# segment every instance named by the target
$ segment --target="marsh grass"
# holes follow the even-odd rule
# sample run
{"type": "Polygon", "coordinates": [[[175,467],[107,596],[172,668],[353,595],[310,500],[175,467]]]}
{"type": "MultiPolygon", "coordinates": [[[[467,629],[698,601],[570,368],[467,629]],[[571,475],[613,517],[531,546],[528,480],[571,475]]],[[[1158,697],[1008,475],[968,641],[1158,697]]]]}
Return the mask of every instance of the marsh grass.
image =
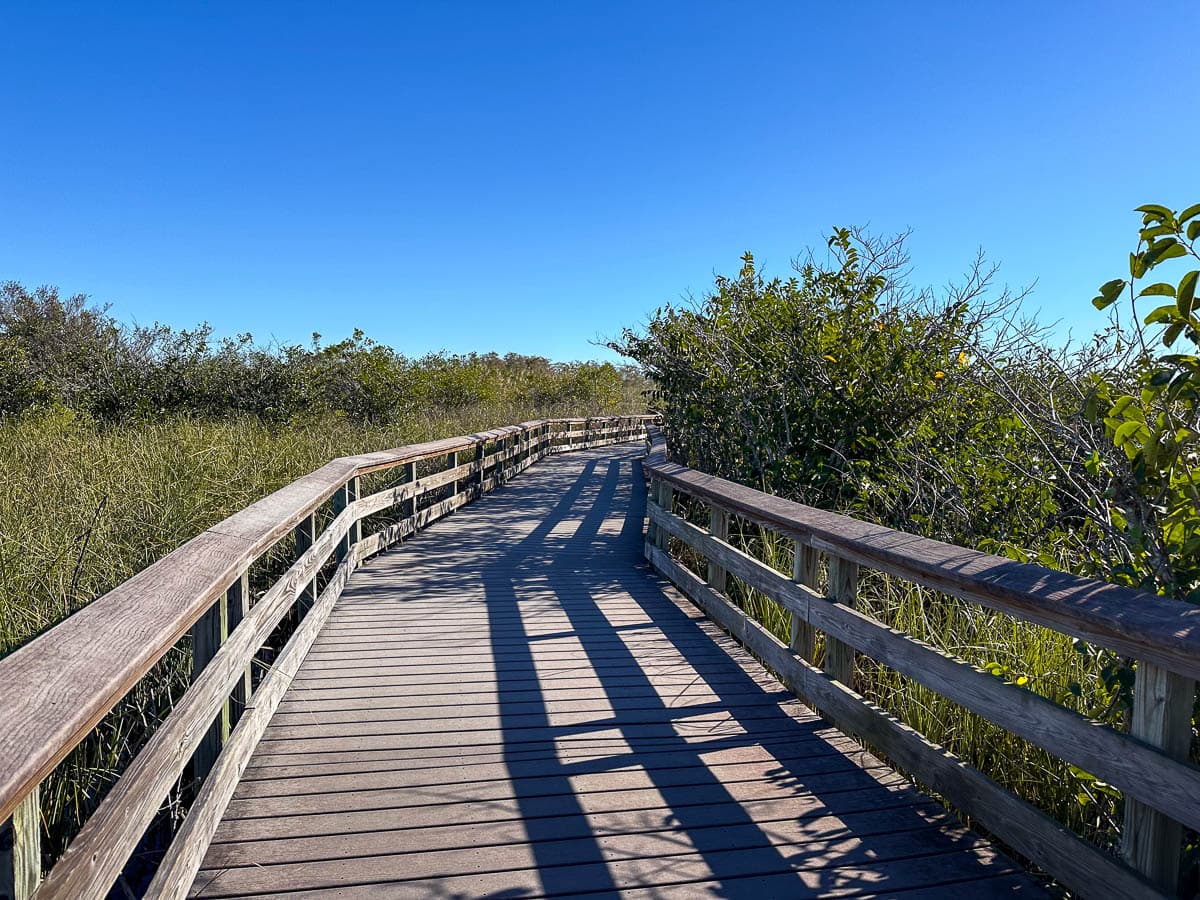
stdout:
{"type": "MultiPolygon", "coordinates": [[[[106,425],[62,407],[0,420],[0,657],[6,655],[225,517],[338,456],[390,448],[536,418],[570,415],[570,410],[501,403],[435,413],[397,425],[365,425],[337,415],[290,425],[271,425],[253,417],[209,421],[176,416],[162,421],[106,425]]],[[[181,696],[191,677],[190,639],[186,637],[159,661],[42,784],[43,862],[47,867],[56,859],[181,696]]],[[[186,809],[193,789],[187,772],[172,793],[123,879],[135,894],[154,864],[152,859],[186,809]]],[[[273,547],[250,570],[252,603],[286,570],[294,556],[294,540],[289,535],[273,547]]],[[[298,620],[293,612],[269,639],[254,673],[260,678],[292,632],[298,620]]],[[[400,469],[369,476],[364,489],[379,490],[404,478],[400,469]]],[[[368,532],[387,518],[386,512],[365,523],[368,532]]],[[[317,579],[320,588],[336,566],[331,563],[317,579]]]]}

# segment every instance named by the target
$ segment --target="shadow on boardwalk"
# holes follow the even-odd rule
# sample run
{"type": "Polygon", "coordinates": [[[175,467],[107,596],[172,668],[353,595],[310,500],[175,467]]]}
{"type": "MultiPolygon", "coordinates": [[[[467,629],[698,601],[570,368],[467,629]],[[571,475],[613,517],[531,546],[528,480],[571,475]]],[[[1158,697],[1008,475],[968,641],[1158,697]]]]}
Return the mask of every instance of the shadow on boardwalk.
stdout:
{"type": "Polygon", "coordinates": [[[304,891],[341,896],[456,897],[613,896],[744,897],[1000,894],[1038,892],[1013,864],[800,705],[648,570],[641,556],[644,496],[637,448],[628,446],[555,457],[360,572],[332,616],[260,746],[212,847],[197,886],[204,897],[304,891]]]}

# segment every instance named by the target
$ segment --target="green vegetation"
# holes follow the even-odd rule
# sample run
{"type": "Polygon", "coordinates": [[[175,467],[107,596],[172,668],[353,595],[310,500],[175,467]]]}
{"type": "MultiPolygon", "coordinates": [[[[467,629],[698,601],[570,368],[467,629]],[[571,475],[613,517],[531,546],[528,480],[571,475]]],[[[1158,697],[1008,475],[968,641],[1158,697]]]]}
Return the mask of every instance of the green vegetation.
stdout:
{"type": "MultiPolygon", "coordinates": [[[[539,357],[437,354],[412,361],[360,334],[328,346],[264,348],[244,338],[213,343],[208,329],[126,328],[79,296],[61,299],[52,287],[29,291],[11,282],[0,289],[0,657],[11,651],[221,519],[333,458],[545,417],[642,411],[642,381],[636,370],[595,363],[555,364],[539,357]]],[[[179,696],[190,675],[186,645],[168,654],[43,785],[47,862],[55,858],[179,696]]],[[[255,591],[264,590],[285,566],[291,547],[287,539],[253,574],[255,591]]],[[[187,795],[184,785],[158,827],[168,829],[187,795]]]]}
{"type": "MultiPolygon", "coordinates": [[[[1197,271],[1142,287],[1148,276],[1171,261],[1196,262],[1200,204],[1181,211],[1146,205],[1128,277],[1107,282],[1094,303],[1114,314],[1084,347],[1056,348],[1045,330],[1021,316],[1021,296],[990,290],[994,270],[977,259],[963,283],[941,295],[909,287],[903,235],[883,241],[859,231],[834,230],[826,258],[810,252],[787,280],[763,276],[748,253],[737,277],[719,277],[711,294],[694,305],[662,307],[643,331],[627,330],[613,348],[642,364],[655,385],[671,454],[686,464],[786,497],[934,538],[1147,589],[1186,602],[1200,602],[1200,308],[1195,299],[1197,271]]],[[[888,624],[1094,717],[1121,726],[1130,706],[1131,662],[1052,632],[873,573],[862,583],[862,607],[888,624]]],[[[894,714],[1101,844],[1115,844],[1121,821],[1120,793],[893,673],[867,663],[859,688],[894,714]]],[[[748,551],[790,573],[792,551],[747,523],[734,523],[733,536],[748,551]]],[[[736,599],[783,638],[787,619],[774,603],[735,583],[736,599]]],[[[701,525],[706,513],[687,509],[701,525]]]]}

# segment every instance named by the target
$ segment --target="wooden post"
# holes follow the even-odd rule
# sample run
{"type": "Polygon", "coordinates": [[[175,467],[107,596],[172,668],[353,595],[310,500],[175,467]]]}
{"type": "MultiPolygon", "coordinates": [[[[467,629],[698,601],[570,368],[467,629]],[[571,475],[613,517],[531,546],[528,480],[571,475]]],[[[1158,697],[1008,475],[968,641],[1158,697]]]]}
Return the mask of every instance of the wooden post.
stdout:
{"type": "MultiPolygon", "coordinates": [[[[1196,686],[1195,681],[1140,660],[1136,670],[1130,734],[1161,749],[1166,755],[1184,762],[1188,760],[1191,738],[1191,722],[1196,686]]],[[[1126,862],[1153,882],[1165,893],[1172,896],[1176,893],[1182,854],[1182,825],[1162,813],[1132,798],[1126,798],[1122,842],[1122,854],[1126,862]]]]}
{"type": "MultiPolygon", "coordinates": [[[[227,593],[220,596],[192,626],[192,678],[193,684],[224,642],[228,633],[227,593]]],[[[209,726],[193,756],[193,773],[196,784],[202,783],[211,769],[221,749],[225,716],[223,711],[209,726]]]]}
{"type": "Polygon", "coordinates": [[[0,825],[0,900],[28,900],[38,885],[41,875],[41,834],[40,787],[35,787],[16,807],[10,819],[0,825]]]}
{"type": "MultiPolygon", "coordinates": [[[[336,517],[358,499],[360,490],[359,477],[354,477],[335,492],[333,499],[333,512],[336,517]]],[[[358,520],[351,525],[345,537],[340,540],[336,552],[336,559],[339,564],[349,555],[352,546],[361,539],[361,524],[358,520]]]]}
{"type": "MultiPolygon", "coordinates": [[[[249,611],[250,605],[249,577],[247,572],[243,572],[241,576],[227,591],[225,597],[226,621],[226,637],[235,630],[238,625],[249,611]]],[[[234,688],[230,700],[225,706],[222,725],[222,746],[227,739],[240,718],[252,693],[251,680],[251,667],[248,666],[234,688]]]]}
{"type": "MultiPolygon", "coordinates": [[[[833,602],[842,604],[852,608],[856,606],[859,570],[858,564],[838,557],[831,557],[829,565],[829,584],[830,598],[833,602]]],[[[853,688],[853,679],[855,663],[855,653],[852,647],[834,638],[827,636],[826,641],[824,668],[828,674],[848,687],[853,688]]]]}
{"type": "Polygon", "coordinates": [[[476,469],[473,488],[477,499],[483,495],[484,491],[484,483],[486,475],[486,441],[480,441],[476,443],[476,469]]]}
{"type": "MultiPolygon", "coordinates": [[[[657,500],[660,508],[669,513],[673,511],[674,490],[670,485],[660,481],[657,500]]],[[[665,552],[669,552],[669,533],[661,527],[657,531],[655,543],[657,547],[665,552]]]]}
{"type": "MultiPolygon", "coordinates": [[[[647,515],[646,543],[652,546],[658,546],[657,542],[658,526],[647,515]]],[[[659,480],[650,475],[647,484],[647,500],[657,503],[659,480]]]]}
{"type": "MultiPolygon", "coordinates": [[[[402,502],[400,509],[400,516],[402,521],[409,519],[415,516],[417,508],[417,498],[414,492],[412,497],[402,502]]],[[[405,480],[403,483],[409,485],[414,485],[417,478],[417,465],[415,461],[404,464],[405,480]]]]}
{"type": "MultiPolygon", "coordinates": [[[[795,540],[792,580],[814,590],[819,590],[819,554],[812,546],[795,540]]],[[[793,610],[790,617],[790,648],[810,664],[815,664],[816,645],[814,627],[793,610]]]]}
{"type": "MultiPolygon", "coordinates": [[[[727,541],[729,530],[729,513],[725,510],[714,505],[710,508],[710,519],[709,532],[715,537],[723,541],[727,541]]],[[[709,559],[707,563],[707,583],[721,594],[725,593],[727,585],[727,573],[725,569],[709,559]]]]}
{"type": "MultiPolygon", "coordinates": [[[[458,451],[453,451],[447,455],[447,470],[457,468],[458,464],[458,451]]],[[[457,479],[449,484],[448,499],[456,496],[459,492],[459,482],[457,479]]]]}
{"type": "MultiPolygon", "coordinates": [[[[311,547],[316,537],[316,521],[315,514],[309,514],[295,527],[295,556],[298,560],[301,555],[311,547]]],[[[316,575],[303,589],[298,596],[297,608],[301,615],[305,614],[315,602],[317,597],[316,575]]]]}

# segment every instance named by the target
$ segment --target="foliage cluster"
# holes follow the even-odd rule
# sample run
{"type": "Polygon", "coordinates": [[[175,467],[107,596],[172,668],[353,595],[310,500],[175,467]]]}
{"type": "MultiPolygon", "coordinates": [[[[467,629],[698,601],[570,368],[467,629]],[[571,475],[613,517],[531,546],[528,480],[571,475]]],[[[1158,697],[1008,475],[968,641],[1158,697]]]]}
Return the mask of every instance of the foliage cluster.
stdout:
{"type": "Polygon", "coordinates": [[[53,286],[30,290],[13,281],[0,285],[0,413],[16,413],[62,405],[104,421],[119,422],[178,414],[209,418],[252,415],[270,422],[310,421],[332,413],[360,422],[398,424],[426,414],[432,409],[452,411],[497,404],[583,415],[637,408],[641,382],[634,368],[594,362],[554,363],[544,358],[514,354],[433,354],[411,359],[356,330],[349,339],[326,344],[314,333],[311,345],[263,346],[248,335],[217,340],[207,324],[192,330],[124,325],[80,295],[63,298],[53,286]]]}
{"type": "MultiPolygon", "coordinates": [[[[858,230],[835,229],[823,257],[810,251],[787,279],[765,277],[747,253],[737,277],[718,277],[713,291],[696,302],[663,307],[642,330],[627,330],[610,346],[641,364],[653,382],[671,453],[681,462],[791,499],[946,541],[1134,586],[1186,602],[1200,602],[1200,306],[1196,301],[1197,270],[1141,286],[1172,263],[1195,263],[1200,235],[1200,204],[1181,211],[1146,205],[1128,276],[1105,283],[1094,304],[1115,314],[1083,345],[1056,346],[1051,332],[1022,314],[1023,294],[992,290],[995,270],[978,257],[962,284],[939,292],[910,288],[904,235],[882,240],[858,230]]],[[[1120,727],[1129,709],[1132,661],[946,597],[884,579],[864,583],[861,603],[868,612],[997,675],[1120,727]]],[[[1120,793],[879,666],[864,665],[859,686],[872,699],[1074,827],[1102,841],[1114,841],[1120,826],[1120,793]]],[[[749,551],[789,572],[789,550],[753,529],[739,536],[749,551]]],[[[784,638],[787,618],[768,601],[743,590],[737,598],[784,638]]]]}

